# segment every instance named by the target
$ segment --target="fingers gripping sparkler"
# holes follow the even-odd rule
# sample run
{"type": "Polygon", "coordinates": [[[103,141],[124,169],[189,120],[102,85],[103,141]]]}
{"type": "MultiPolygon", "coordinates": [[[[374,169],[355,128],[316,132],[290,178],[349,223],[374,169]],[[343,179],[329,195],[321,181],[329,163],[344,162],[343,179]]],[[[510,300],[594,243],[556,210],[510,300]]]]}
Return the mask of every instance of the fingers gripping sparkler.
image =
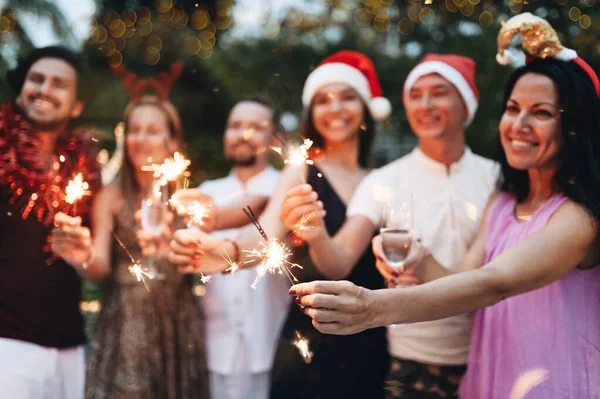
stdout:
{"type": "Polygon", "coordinates": [[[154,279],[154,275],[150,273],[137,261],[133,257],[129,251],[124,244],[114,232],[115,231],[111,231],[111,232],[115,239],[125,252],[130,259],[132,263],[128,268],[129,272],[136,277],[137,281],[143,283],[147,291],[150,292],[150,290],[145,280],[146,277],[151,280],[154,279]]]}
{"type": "Polygon", "coordinates": [[[243,209],[246,214],[258,230],[265,241],[260,244],[262,248],[258,249],[244,250],[249,260],[243,263],[251,263],[258,260],[259,265],[257,268],[257,276],[252,285],[254,289],[262,277],[268,273],[273,273],[284,274],[288,279],[292,285],[299,281],[293,274],[290,269],[294,267],[302,268],[301,266],[288,260],[293,253],[285,244],[274,239],[270,239],[265,232],[251,208],[249,206],[243,209]]]}

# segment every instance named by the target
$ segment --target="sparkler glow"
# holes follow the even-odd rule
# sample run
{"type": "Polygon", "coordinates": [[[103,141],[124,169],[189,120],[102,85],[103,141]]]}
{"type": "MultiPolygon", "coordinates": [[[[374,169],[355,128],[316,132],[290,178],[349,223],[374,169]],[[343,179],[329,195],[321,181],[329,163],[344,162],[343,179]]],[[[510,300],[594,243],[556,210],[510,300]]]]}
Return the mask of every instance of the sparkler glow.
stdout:
{"type": "Polygon", "coordinates": [[[297,278],[293,274],[290,269],[294,267],[302,268],[303,267],[288,260],[293,253],[284,243],[279,242],[275,239],[271,239],[267,236],[251,208],[248,206],[243,210],[258,230],[265,241],[260,244],[262,249],[243,250],[247,255],[248,259],[244,264],[256,261],[260,264],[256,269],[258,274],[251,286],[254,289],[262,277],[268,273],[276,274],[282,274],[286,276],[292,285],[298,282],[297,278]]]}
{"type": "Polygon", "coordinates": [[[309,156],[308,150],[312,147],[313,141],[307,138],[303,142],[301,145],[297,146],[291,142],[287,143],[283,140],[280,139],[280,141],[283,145],[283,147],[271,147],[271,149],[279,154],[283,159],[285,164],[290,164],[299,165],[306,164],[310,165],[314,164],[314,161],[310,159],[310,154],[309,156]]]}
{"type": "Polygon", "coordinates": [[[137,281],[143,283],[147,291],[150,292],[150,290],[145,280],[146,277],[151,280],[154,279],[154,275],[151,273],[137,261],[133,257],[129,251],[124,244],[114,232],[115,231],[111,231],[113,236],[126,253],[130,259],[132,263],[128,268],[128,272],[136,277],[137,281]]]}
{"type": "Polygon", "coordinates": [[[307,364],[311,363],[313,354],[309,348],[309,340],[302,336],[299,331],[295,330],[296,339],[292,343],[299,351],[303,359],[307,364]]]}
{"type": "Polygon", "coordinates": [[[295,229],[292,232],[292,234],[295,234],[299,232],[304,232],[309,231],[314,228],[312,227],[314,226],[308,226],[307,224],[310,220],[313,214],[313,212],[307,215],[306,212],[304,212],[299,222],[291,226],[295,229]]]}
{"type": "Polygon", "coordinates": [[[227,262],[230,267],[226,269],[226,272],[233,273],[239,270],[240,270],[240,265],[236,262],[235,262],[230,258],[229,254],[225,253],[223,254],[221,254],[221,255],[226,262],[227,262]]]}
{"type": "Polygon", "coordinates": [[[203,273],[199,273],[200,278],[202,283],[205,284],[209,283],[211,280],[211,276],[209,275],[204,275],[203,273]]]}
{"type": "Polygon", "coordinates": [[[65,201],[70,204],[73,205],[85,195],[90,195],[89,186],[87,182],[83,180],[83,176],[82,173],[78,173],[73,179],[69,181],[65,189],[65,201]]]}
{"type": "Polygon", "coordinates": [[[191,205],[187,207],[187,215],[190,217],[187,223],[188,227],[192,225],[197,225],[202,226],[210,218],[213,207],[209,205],[205,205],[195,200],[191,205]]]}
{"type": "Polygon", "coordinates": [[[161,164],[153,164],[141,167],[143,171],[149,171],[153,172],[153,177],[158,179],[161,185],[166,185],[170,181],[174,181],[180,177],[189,175],[187,169],[191,162],[178,152],[174,152],[173,158],[168,158],[161,164]]]}

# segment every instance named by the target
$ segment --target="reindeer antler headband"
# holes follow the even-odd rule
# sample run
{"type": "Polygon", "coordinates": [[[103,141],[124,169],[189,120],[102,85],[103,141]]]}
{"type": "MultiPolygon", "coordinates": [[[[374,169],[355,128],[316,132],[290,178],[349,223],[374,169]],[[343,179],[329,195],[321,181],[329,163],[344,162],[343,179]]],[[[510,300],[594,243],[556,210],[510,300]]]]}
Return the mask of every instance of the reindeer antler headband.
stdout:
{"type": "Polygon", "coordinates": [[[170,66],[168,70],[160,72],[155,76],[151,78],[141,78],[136,74],[132,72],[126,71],[123,65],[112,67],[113,73],[122,83],[129,95],[130,99],[134,101],[142,97],[147,89],[151,89],[160,101],[166,102],[168,99],[168,95],[173,85],[177,81],[183,70],[183,63],[175,63],[170,66]]]}

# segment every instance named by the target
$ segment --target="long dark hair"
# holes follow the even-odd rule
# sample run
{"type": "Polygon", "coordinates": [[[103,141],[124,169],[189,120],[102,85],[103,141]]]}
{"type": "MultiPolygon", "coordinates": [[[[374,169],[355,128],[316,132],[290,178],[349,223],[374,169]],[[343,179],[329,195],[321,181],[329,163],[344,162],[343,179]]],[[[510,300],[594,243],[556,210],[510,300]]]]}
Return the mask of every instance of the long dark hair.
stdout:
{"type": "MultiPolygon", "coordinates": [[[[359,146],[358,163],[363,168],[367,168],[371,167],[371,151],[375,136],[375,124],[367,106],[363,102],[363,122],[360,129],[359,136],[359,146]]],[[[303,115],[300,131],[303,137],[311,139],[314,142],[314,146],[325,149],[323,136],[315,129],[312,119],[313,105],[312,102],[305,111],[303,115]]]]}
{"type": "MultiPolygon", "coordinates": [[[[527,73],[536,73],[550,78],[556,85],[559,99],[561,132],[563,140],[563,151],[560,164],[554,179],[555,189],[587,209],[596,221],[600,221],[600,101],[588,76],[576,64],[551,58],[536,59],[515,71],[509,79],[506,85],[502,113],[506,111],[506,105],[517,81],[527,73]]],[[[500,189],[514,194],[519,202],[523,201],[529,193],[529,179],[527,171],[514,169],[508,163],[504,150],[502,148],[501,165],[503,177],[500,182],[500,189]]]]}

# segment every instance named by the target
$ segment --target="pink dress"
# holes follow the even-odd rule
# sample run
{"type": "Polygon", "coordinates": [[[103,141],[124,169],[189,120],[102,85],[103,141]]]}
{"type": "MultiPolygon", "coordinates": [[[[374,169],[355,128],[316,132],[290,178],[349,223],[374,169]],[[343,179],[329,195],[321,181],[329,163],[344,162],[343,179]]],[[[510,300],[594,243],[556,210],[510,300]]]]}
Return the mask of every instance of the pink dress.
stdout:
{"type": "MultiPolygon", "coordinates": [[[[600,399],[600,266],[588,270],[574,269],[558,281],[537,290],[507,299],[495,305],[479,310],[475,313],[467,372],[461,383],[460,394],[461,399],[556,399],[560,398],[585,399],[600,399]]],[[[487,220],[486,251],[486,263],[544,227],[552,215],[567,199],[563,194],[552,197],[531,216],[531,221],[518,222],[513,215],[516,203],[514,196],[503,192],[490,207],[487,220]]]]}

